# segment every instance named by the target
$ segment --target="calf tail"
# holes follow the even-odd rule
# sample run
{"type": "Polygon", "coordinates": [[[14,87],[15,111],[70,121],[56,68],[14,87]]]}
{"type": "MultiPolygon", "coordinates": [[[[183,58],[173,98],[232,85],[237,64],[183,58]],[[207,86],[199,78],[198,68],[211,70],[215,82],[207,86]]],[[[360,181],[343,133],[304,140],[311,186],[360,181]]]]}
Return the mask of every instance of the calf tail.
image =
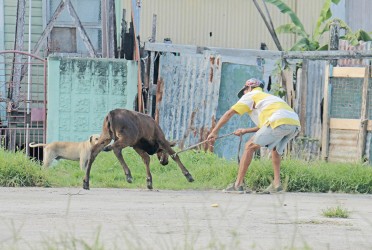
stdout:
{"type": "Polygon", "coordinates": [[[109,134],[111,138],[111,139],[115,140],[115,133],[114,129],[112,125],[112,112],[109,112],[105,119],[105,128],[109,134]]]}
{"type": "Polygon", "coordinates": [[[30,142],[32,143],[29,143],[29,147],[33,148],[41,146],[45,147],[43,146],[47,146],[47,144],[35,144],[34,142],[30,142]]]}

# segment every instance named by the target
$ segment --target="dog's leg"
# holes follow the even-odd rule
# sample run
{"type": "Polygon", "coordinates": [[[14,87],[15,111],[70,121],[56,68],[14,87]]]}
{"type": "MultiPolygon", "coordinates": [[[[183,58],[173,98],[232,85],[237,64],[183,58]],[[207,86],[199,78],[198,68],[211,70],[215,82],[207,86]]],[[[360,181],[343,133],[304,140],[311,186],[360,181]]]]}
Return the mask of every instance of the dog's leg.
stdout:
{"type": "Polygon", "coordinates": [[[80,169],[83,171],[85,171],[87,167],[88,160],[87,157],[80,157],[80,162],[79,160],[80,165],[80,169]]]}
{"type": "Polygon", "coordinates": [[[43,163],[43,167],[48,168],[51,164],[54,159],[55,158],[53,153],[52,153],[48,147],[45,147],[44,149],[43,158],[44,156],[43,163]]]}
{"type": "Polygon", "coordinates": [[[142,158],[146,167],[147,181],[147,187],[148,189],[152,189],[152,176],[150,170],[150,157],[146,152],[141,149],[137,148],[134,148],[134,149],[142,158]]]}

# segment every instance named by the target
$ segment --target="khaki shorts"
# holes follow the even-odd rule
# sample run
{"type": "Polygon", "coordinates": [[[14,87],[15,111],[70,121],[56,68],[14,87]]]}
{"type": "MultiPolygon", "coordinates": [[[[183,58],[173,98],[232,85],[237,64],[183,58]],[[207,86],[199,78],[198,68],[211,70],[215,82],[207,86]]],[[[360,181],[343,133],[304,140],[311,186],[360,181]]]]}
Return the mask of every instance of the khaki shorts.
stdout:
{"type": "Polygon", "coordinates": [[[276,148],[276,150],[281,156],[284,152],[284,150],[288,142],[296,136],[300,130],[300,126],[290,125],[281,125],[273,129],[269,126],[264,126],[257,131],[253,138],[253,143],[260,145],[262,147],[266,147],[270,150],[276,148]]]}

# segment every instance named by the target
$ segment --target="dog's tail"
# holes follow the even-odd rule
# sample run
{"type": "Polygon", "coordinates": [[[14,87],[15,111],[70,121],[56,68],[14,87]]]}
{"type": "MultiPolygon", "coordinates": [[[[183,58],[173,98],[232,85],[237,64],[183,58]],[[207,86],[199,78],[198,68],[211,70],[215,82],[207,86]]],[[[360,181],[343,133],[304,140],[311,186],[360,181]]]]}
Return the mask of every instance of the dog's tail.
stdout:
{"type": "Polygon", "coordinates": [[[47,145],[48,144],[43,144],[39,143],[41,144],[35,144],[34,142],[30,142],[32,143],[29,143],[29,147],[33,148],[36,147],[43,146],[43,147],[47,145]]]}

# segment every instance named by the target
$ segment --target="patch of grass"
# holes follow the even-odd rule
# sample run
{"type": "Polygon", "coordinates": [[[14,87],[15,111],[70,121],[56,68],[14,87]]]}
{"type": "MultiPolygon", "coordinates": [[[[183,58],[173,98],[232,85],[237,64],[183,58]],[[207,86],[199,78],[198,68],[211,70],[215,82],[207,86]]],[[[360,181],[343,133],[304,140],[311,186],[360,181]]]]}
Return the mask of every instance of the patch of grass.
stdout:
{"type": "MultiPolygon", "coordinates": [[[[173,190],[194,189],[203,190],[224,188],[228,184],[236,178],[237,170],[237,163],[218,158],[216,155],[209,153],[188,151],[180,155],[181,160],[185,166],[190,172],[196,181],[189,183],[182,173],[177,164],[169,157],[169,165],[164,166],[160,164],[156,156],[151,157],[150,167],[153,179],[153,185],[154,189],[169,189],[173,190]]],[[[133,178],[133,183],[127,183],[122,167],[112,152],[103,152],[98,155],[92,166],[90,178],[90,188],[104,187],[123,188],[140,188],[147,189],[146,184],[146,171],[145,166],[140,156],[132,148],[127,148],[123,150],[123,155],[126,162],[131,171],[133,178]]],[[[60,187],[71,186],[77,187],[82,186],[82,182],[85,172],[80,170],[78,162],[68,161],[60,161],[57,165],[45,170],[49,180],[52,186],[60,187]]]]}
{"type": "MultiPolygon", "coordinates": [[[[286,158],[281,162],[281,177],[284,188],[290,192],[332,192],[372,194],[372,167],[361,163],[348,164],[328,163],[321,161],[314,161],[310,162],[286,158]]],[[[183,175],[176,163],[170,157],[168,165],[162,166],[155,156],[151,156],[150,166],[153,179],[153,189],[167,189],[176,190],[191,189],[198,190],[223,189],[229,184],[235,181],[238,168],[238,162],[220,158],[210,152],[188,151],[178,155],[195,180],[193,183],[189,183],[183,175]]],[[[21,153],[11,153],[0,150],[0,186],[46,186],[50,185],[56,187],[81,187],[85,172],[80,170],[79,162],[63,160],[59,161],[48,169],[43,169],[35,162],[29,160],[21,153]]],[[[132,173],[133,183],[127,183],[122,167],[112,152],[103,152],[98,155],[91,169],[90,188],[97,188],[107,187],[116,188],[137,188],[146,189],[146,172],[144,164],[140,156],[131,148],[123,149],[124,158],[132,173]]],[[[273,176],[272,164],[270,158],[254,159],[246,175],[245,183],[254,190],[265,188],[271,183],[273,176]]]]}
{"type": "Polygon", "coordinates": [[[329,208],[322,210],[322,215],[329,218],[348,218],[351,212],[346,209],[339,206],[331,208],[330,208],[329,208]]]}
{"type": "Polygon", "coordinates": [[[11,187],[16,187],[37,186],[46,187],[50,186],[45,174],[45,173],[37,162],[29,160],[23,152],[12,153],[0,148],[0,186],[11,187]]]}

